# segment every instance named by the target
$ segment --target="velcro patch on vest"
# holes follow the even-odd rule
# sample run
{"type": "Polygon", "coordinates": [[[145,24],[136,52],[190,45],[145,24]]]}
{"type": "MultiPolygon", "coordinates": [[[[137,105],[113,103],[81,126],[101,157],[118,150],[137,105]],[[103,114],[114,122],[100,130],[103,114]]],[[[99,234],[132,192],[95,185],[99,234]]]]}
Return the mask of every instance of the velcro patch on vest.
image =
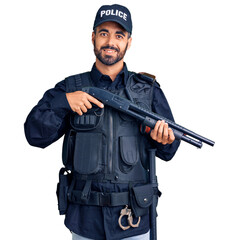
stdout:
{"type": "Polygon", "coordinates": [[[156,76],[145,72],[139,72],[139,74],[143,75],[149,78],[151,78],[155,80],[156,78],[156,76]]]}

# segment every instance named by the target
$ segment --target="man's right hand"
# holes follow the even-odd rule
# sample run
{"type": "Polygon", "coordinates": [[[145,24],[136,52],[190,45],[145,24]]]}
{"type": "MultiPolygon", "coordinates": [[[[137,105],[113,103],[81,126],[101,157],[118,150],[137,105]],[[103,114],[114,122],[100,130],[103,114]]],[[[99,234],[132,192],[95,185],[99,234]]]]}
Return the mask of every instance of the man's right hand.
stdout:
{"type": "Polygon", "coordinates": [[[79,113],[77,114],[82,115],[87,112],[87,109],[91,109],[92,107],[92,103],[96,104],[98,107],[103,108],[104,106],[101,102],[87,93],[82,91],[77,91],[70,93],[66,93],[66,97],[70,106],[73,111],[79,113]]]}

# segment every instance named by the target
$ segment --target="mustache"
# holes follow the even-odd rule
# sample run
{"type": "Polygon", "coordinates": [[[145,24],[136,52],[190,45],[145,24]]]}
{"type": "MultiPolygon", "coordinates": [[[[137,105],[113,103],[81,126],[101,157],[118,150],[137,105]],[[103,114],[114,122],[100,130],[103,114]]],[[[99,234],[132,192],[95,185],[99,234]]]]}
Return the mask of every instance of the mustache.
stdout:
{"type": "Polygon", "coordinates": [[[108,46],[105,46],[101,47],[101,50],[107,49],[116,50],[114,51],[119,52],[119,49],[112,46],[106,45],[108,46]]]}

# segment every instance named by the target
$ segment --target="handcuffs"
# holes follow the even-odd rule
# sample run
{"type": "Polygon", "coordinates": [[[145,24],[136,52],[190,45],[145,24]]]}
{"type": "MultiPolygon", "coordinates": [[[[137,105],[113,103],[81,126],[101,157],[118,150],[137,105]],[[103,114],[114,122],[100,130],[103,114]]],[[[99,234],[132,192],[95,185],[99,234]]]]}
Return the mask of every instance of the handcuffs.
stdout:
{"type": "Polygon", "coordinates": [[[131,227],[135,228],[139,226],[141,219],[141,218],[139,215],[138,222],[135,224],[133,224],[133,218],[132,214],[131,209],[128,208],[128,205],[126,205],[124,209],[121,210],[119,220],[118,218],[119,227],[120,225],[121,229],[126,230],[130,228],[131,227]],[[127,226],[123,226],[121,222],[123,217],[125,216],[128,216],[127,221],[128,219],[128,223],[129,225],[127,226]]]}

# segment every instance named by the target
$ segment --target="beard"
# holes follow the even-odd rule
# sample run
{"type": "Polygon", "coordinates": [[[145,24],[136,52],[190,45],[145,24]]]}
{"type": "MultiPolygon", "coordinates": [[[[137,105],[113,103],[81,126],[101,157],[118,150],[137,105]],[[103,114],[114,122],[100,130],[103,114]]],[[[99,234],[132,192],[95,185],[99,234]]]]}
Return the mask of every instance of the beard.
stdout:
{"type": "Polygon", "coordinates": [[[104,64],[108,66],[114,65],[115,64],[121,60],[122,60],[126,53],[128,45],[128,43],[123,51],[120,51],[120,49],[112,46],[106,45],[108,46],[104,46],[99,49],[96,48],[95,41],[94,42],[94,52],[97,59],[104,64]],[[115,50],[117,54],[116,55],[116,56],[107,55],[107,53],[104,57],[102,53],[104,49],[108,49],[115,50]]]}

